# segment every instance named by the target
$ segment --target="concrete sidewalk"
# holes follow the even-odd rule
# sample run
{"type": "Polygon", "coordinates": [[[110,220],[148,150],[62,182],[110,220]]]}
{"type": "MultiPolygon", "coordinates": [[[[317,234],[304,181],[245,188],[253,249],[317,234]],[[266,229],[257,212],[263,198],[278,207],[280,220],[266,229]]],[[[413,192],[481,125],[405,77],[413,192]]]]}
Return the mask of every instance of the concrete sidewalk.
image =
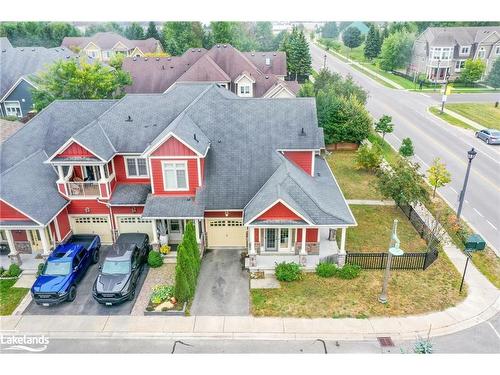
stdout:
{"type": "Polygon", "coordinates": [[[486,126],[484,126],[472,120],[453,111],[448,109],[445,107],[443,112],[465,123],[478,130],[481,130],[486,128],[486,126]]]}

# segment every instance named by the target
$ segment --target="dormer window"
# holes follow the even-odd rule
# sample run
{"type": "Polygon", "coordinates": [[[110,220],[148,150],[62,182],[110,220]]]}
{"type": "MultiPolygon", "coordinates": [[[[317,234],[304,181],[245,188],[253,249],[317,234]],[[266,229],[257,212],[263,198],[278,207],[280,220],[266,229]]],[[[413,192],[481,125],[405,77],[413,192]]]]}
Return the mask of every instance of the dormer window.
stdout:
{"type": "Polygon", "coordinates": [[[163,162],[163,169],[164,191],[184,191],[189,190],[188,178],[187,171],[187,161],[181,161],[179,162],[163,162]]]}
{"type": "Polygon", "coordinates": [[[485,58],[485,54],[486,52],[484,47],[482,47],[479,49],[478,56],[480,59],[484,59],[485,58]]]}
{"type": "Polygon", "coordinates": [[[267,66],[271,65],[271,60],[268,56],[267,58],[266,56],[265,63],[267,66]]]}
{"type": "Polygon", "coordinates": [[[240,85],[239,87],[240,91],[239,89],[241,95],[249,95],[250,93],[250,86],[248,85],[240,85]]]}
{"type": "Polygon", "coordinates": [[[470,51],[470,46],[462,46],[460,49],[460,55],[469,55],[470,51]]]}

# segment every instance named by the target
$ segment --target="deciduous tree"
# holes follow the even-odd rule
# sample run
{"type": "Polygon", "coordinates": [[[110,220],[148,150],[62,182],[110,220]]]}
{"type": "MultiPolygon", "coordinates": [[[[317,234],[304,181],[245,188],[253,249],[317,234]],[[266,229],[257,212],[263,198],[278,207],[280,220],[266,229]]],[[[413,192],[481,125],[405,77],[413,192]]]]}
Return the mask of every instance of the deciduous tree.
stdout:
{"type": "Polygon", "coordinates": [[[382,46],[380,57],[380,68],[387,71],[405,67],[409,63],[413,46],[414,36],[406,32],[402,31],[403,32],[395,32],[384,39],[382,46]]]}
{"type": "Polygon", "coordinates": [[[375,124],[375,131],[382,134],[383,139],[385,139],[385,135],[388,133],[392,133],[394,129],[394,125],[392,122],[392,117],[387,115],[383,115],[375,124]]]}
{"type": "Polygon", "coordinates": [[[439,158],[434,158],[433,163],[427,171],[429,184],[433,187],[433,198],[435,195],[437,188],[443,187],[451,181],[451,176],[450,172],[446,168],[445,163],[441,162],[439,158]]]}
{"type": "Polygon", "coordinates": [[[477,81],[481,79],[487,65],[480,59],[467,59],[464,66],[460,74],[460,81],[461,81],[467,84],[472,84],[477,81]]]}
{"type": "Polygon", "coordinates": [[[404,157],[407,158],[408,158],[414,155],[414,151],[413,144],[411,139],[407,137],[402,140],[402,143],[399,149],[399,154],[404,157]]]}
{"type": "Polygon", "coordinates": [[[162,38],[163,46],[168,53],[172,55],[180,55],[190,48],[197,48],[202,47],[204,39],[204,34],[202,26],[200,22],[187,22],[174,21],[170,22],[166,22],[163,27],[162,38]]]}
{"type": "Polygon", "coordinates": [[[338,38],[339,33],[337,25],[337,22],[326,22],[323,27],[321,31],[321,36],[324,38],[329,38],[334,39],[338,38]]]}
{"type": "Polygon", "coordinates": [[[342,34],[342,40],[345,46],[346,46],[351,50],[361,45],[363,41],[361,33],[359,29],[355,27],[348,27],[342,34]]]}

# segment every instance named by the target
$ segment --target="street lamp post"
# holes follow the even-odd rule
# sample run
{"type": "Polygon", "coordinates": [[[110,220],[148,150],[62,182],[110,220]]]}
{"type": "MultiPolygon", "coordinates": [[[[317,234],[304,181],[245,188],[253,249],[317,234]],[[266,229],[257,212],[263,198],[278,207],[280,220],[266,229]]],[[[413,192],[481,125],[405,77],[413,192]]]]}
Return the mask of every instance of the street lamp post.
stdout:
{"type": "Polygon", "coordinates": [[[477,154],[477,153],[473,147],[472,149],[468,151],[467,155],[468,159],[468,163],[466,172],[462,189],[459,196],[459,206],[457,212],[457,219],[459,220],[460,218],[464,200],[465,195],[469,176],[471,167],[472,160],[474,159],[477,154]]]}
{"type": "Polygon", "coordinates": [[[436,90],[437,86],[437,81],[439,74],[440,63],[440,59],[438,59],[437,67],[435,76],[434,77],[434,91],[436,90]]]}
{"type": "Polygon", "coordinates": [[[325,53],[324,58],[324,60],[323,69],[327,69],[326,68],[327,55],[325,53]]]}
{"type": "Polygon", "coordinates": [[[383,285],[381,293],[378,299],[379,302],[384,304],[388,302],[388,285],[390,274],[390,270],[393,256],[401,256],[404,254],[403,250],[399,248],[400,244],[400,241],[397,235],[397,224],[399,220],[395,219],[393,225],[391,239],[389,247],[388,254],[387,262],[384,276],[383,285]]]}
{"type": "Polygon", "coordinates": [[[446,79],[444,87],[444,91],[442,97],[442,102],[441,109],[440,113],[443,114],[444,110],[445,103],[447,99],[447,89],[449,81],[449,76],[450,78],[449,70],[446,74],[446,79]]]}

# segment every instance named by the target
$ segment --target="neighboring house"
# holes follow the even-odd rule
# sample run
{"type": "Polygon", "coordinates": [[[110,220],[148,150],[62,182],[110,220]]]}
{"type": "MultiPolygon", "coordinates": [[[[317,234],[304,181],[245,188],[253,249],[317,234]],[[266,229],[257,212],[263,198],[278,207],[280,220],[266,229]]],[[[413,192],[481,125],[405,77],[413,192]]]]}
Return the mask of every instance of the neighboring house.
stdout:
{"type": "Polygon", "coordinates": [[[14,116],[20,118],[26,117],[33,108],[32,95],[32,90],[35,86],[30,76],[40,72],[56,61],[79,57],[66,48],[52,48],[48,49],[43,47],[12,47],[7,38],[0,38],[0,103],[0,116],[14,116]]]}
{"type": "Polygon", "coordinates": [[[65,37],[62,42],[62,46],[73,50],[77,52],[81,52],[94,59],[105,62],[112,58],[115,54],[122,54],[127,57],[130,56],[141,57],[148,53],[162,53],[163,49],[160,42],[154,38],[150,38],[143,40],[130,40],[114,32],[100,32],[90,37],[65,37]]]}
{"type": "Polygon", "coordinates": [[[25,124],[19,121],[13,121],[2,119],[0,119],[0,144],[2,143],[18,130],[23,126],[25,124]]]}
{"type": "Polygon", "coordinates": [[[438,82],[442,82],[446,81],[448,75],[452,80],[458,77],[467,59],[480,59],[484,61],[486,65],[486,69],[483,77],[487,75],[496,59],[500,57],[500,26],[493,26],[489,27],[431,27],[426,29],[423,33],[419,35],[414,44],[411,63],[409,70],[410,73],[421,73],[425,74],[427,79],[438,82]]]}
{"type": "Polygon", "coordinates": [[[352,23],[343,30],[346,30],[351,27],[353,28],[357,28],[360,32],[363,36],[364,35],[368,34],[369,28],[366,24],[362,22],[357,21],[352,23]]]}
{"type": "Polygon", "coordinates": [[[196,236],[201,247],[247,249],[251,269],[273,269],[275,261],[294,260],[312,269],[320,259],[338,251],[336,242],[327,240],[330,228],[341,231],[341,247],[345,248],[346,228],[357,224],[326,161],[320,154],[325,148],[322,128],[318,128],[314,98],[266,99],[241,98],[214,84],[179,84],[163,94],[127,95],[119,100],[70,100],[53,102],[1,145],[0,193],[0,227],[13,252],[19,251],[48,254],[53,245],[73,233],[94,233],[100,235],[102,243],[112,243],[121,232],[146,232],[156,247],[161,243],[177,244],[181,240],[187,219],[195,222],[196,236]]]}
{"type": "Polygon", "coordinates": [[[286,54],[282,52],[242,52],[227,44],[218,44],[208,50],[201,48],[192,48],[186,51],[183,55],[163,58],[128,58],[123,61],[122,69],[131,73],[133,84],[125,89],[130,93],[160,93],[164,92],[177,82],[197,82],[216,83],[241,97],[286,98],[295,97],[300,87],[296,81],[284,81],[287,74],[286,54]]]}

